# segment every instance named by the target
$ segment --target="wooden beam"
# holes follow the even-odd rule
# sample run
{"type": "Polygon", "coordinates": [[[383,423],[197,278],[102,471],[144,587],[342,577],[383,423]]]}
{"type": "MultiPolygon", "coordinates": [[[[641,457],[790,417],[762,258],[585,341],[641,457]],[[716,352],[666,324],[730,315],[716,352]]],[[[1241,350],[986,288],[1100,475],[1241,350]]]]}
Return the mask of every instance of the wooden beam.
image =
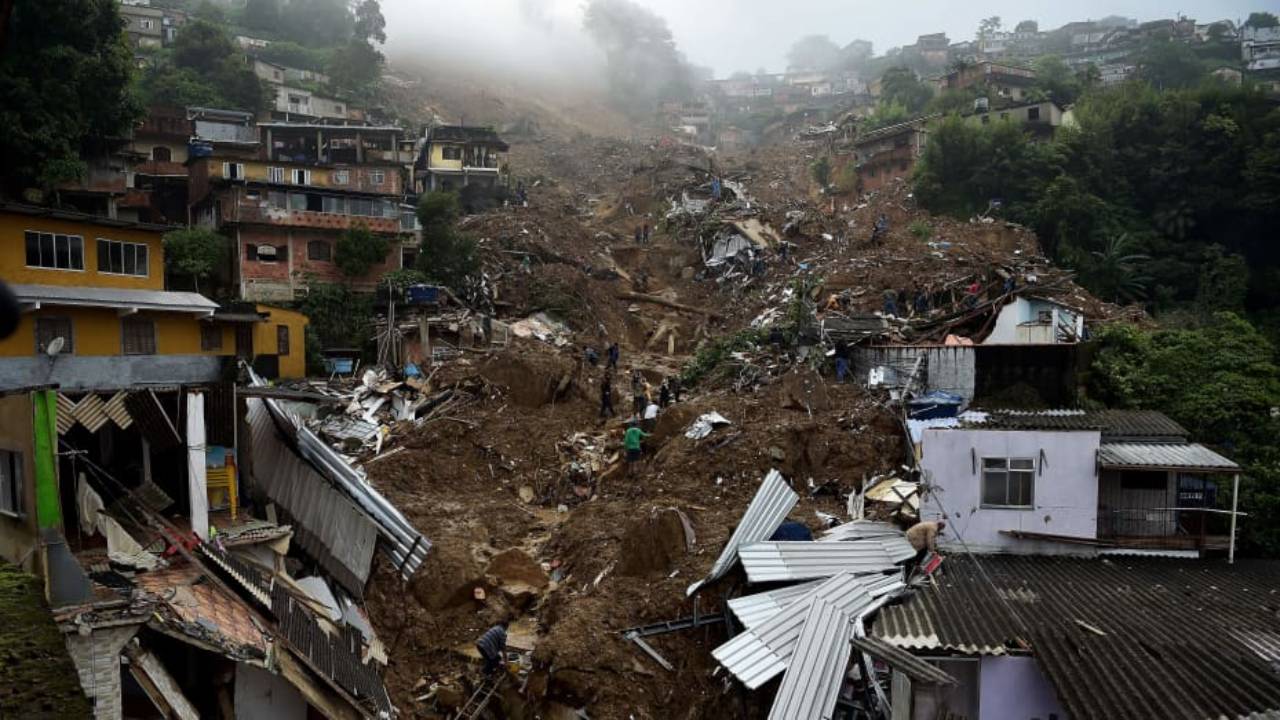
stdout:
{"type": "Polygon", "coordinates": [[[236,391],[239,396],[250,398],[264,398],[320,403],[343,403],[344,399],[319,393],[270,387],[237,387],[236,391]]]}
{"type": "Polygon", "coordinates": [[[659,296],[634,292],[624,292],[617,295],[619,299],[641,302],[646,302],[663,306],[682,311],[701,314],[713,318],[721,318],[719,314],[713,311],[668,300],[659,296]]]}

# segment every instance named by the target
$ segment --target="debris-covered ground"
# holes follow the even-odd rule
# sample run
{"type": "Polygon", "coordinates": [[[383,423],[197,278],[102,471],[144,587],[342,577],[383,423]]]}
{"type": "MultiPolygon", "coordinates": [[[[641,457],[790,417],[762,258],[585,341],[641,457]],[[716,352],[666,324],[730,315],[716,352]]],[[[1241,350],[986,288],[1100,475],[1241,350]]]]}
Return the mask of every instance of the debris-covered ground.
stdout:
{"type": "Polygon", "coordinates": [[[467,350],[414,383],[411,401],[428,410],[393,423],[376,457],[367,442],[360,450],[370,479],[434,544],[427,562],[407,587],[384,566],[369,592],[369,610],[390,650],[389,688],[406,717],[442,717],[465,701],[478,679],[474,640],[499,618],[513,619],[509,646],[532,651],[532,668],[520,687],[505,685],[500,706],[507,717],[557,717],[581,708],[592,718],[764,717],[769,703],[714,672],[710,650],[726,638],[720,626],[654,636],[650,642],[675,668],[668,671],[620,635],[625,628],[721,610],[725,599],[741,592],[742,574],[732,574],[700,594],[697,609],[685,595],[686,586],[704,576],[768,470],[778,468],[802,497],[791,517],[817,530],[828,516],[846,518],[846,497],[874,476],[892,474],[905,459],[901,426],[881,395],[833,379],[822,342],[807,326],[835,316],[863,316],[887,310],[885,296],[928,294],[928,307],[903,309],[884,321],[897,341],[932,341],[979,330],[966,312],[964,292],[975,282],[994,294],[1010,278],[1102,320],[1125,312],[1097,302],[1044,259],[1031,232],[999,223],[932,218],[916,208],[905,185],[865,198],[823,198],[806,187],[803,150],[776,147],[737,159],[714,158],[695,148],[535,133],[512,144],[511,163],[529,188],[530,206],[503,208],[466,219],[463,227],[481,242],[489,301],[503,323],[546,317],[563,329],[554,337],[518,339],[483,351],[467,350]],[[632,369],[653,386],[684,372],[684,396],[660,414],[640,462],[628,473],[620,442],[632,401],[632,369]],[[613,380],[615,418],[600,419],[600,391],[608,343],[621,345],[621,361],[613,380]],[[699,416],[713,411],[729,421],[697,440],[685,434],[699,416]],[[873,244],[872,228],[882,214],[888,227],[873,244]],[[585,361],[587,346],[600,353],[599,367],[585,361]]]}

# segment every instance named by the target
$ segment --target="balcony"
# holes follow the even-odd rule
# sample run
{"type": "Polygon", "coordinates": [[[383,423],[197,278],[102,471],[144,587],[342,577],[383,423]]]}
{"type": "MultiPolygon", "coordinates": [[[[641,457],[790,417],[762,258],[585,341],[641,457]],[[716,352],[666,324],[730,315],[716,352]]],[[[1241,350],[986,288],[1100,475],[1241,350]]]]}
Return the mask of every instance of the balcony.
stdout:
{"type": "Polygon", "coordinates": [[[245,224],[256,224],[291,227],[343,230],[356,226],[364,225],[374,232],[388,234],[396,234],[402,231],[399,217],[386,217],[340,214],[306,210],[294,210],[243,204],[237,207],[236,217],[229,220],[245,224]]]}
{"type": "Polygon", "coordinates": [[[1131,549],[1170,550],[1226,550],[1230,542],[1229,514],[1212,508],[1154,508],[1112,509],[1100,508],[1098,514],[1098,539],[1102,545],[1131,549]]]}

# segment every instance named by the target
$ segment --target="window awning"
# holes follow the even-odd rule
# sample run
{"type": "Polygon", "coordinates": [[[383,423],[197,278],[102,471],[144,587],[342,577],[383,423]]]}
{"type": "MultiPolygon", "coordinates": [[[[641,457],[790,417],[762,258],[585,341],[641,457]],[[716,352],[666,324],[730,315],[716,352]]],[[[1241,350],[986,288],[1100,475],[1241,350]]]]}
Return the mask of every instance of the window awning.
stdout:
{"type": "Polygon", "coordinates": [[[1233,461],[1201,445],[1193,443],[1105,443],[1100,446],[1098,457],[1100,466],[1106,469],[1164,470],[1178,470],[1231,473],[1240,471],[1240,467],[1233,461]]]}
{"type": "Polygon", "coordinates": [[[210,315],[218,308],[218,304],[198,293],[67,286],[33,285],[10,285],[11,289],[25,311],[36,310],[49,306],[60,307],[88,307],[109,308],[129,312],[148,311],[189,313],[203,316],[210,315]]]}

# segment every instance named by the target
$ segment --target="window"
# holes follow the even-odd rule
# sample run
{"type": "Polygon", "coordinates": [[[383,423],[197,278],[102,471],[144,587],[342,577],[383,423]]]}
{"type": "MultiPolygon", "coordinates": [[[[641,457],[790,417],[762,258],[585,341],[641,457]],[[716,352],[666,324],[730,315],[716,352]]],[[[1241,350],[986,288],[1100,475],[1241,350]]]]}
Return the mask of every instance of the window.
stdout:
{"type": "Polygon", "coordinates": [[[983,458],[982,503],[983,507],[1002,507],[1029,508],[1033,507],[1033,493],[1035,469],[1035,460],[1030,458],[983,458]]]}
{"type": "Polygon", "coordinates": [[[283,79],[282,78],[282,73],[278,70],[274,70],[272,71],[274,79],[279,80],[283,79]]]}
{"type": "Polygon", "coordinates": [[[350,181],[350,174],[348,170],[339,170],[332,173],[332,181],[334,185],[348,185],[350,181]]]}
{"type": "Polygon", "coordinates": [[[1040,107],[1033,107],[1028,109],[1027,115],[1028,121],[1038,121],[1040,118],[1040,107]]]}
{"type": "Polygon", "coordinates": [[[149,19],[140,19],[139,22],[140,28],[146,30],[152,29],[154,27],[153,20],[149,19]]]}
{"type": "Polygon", "coordinates": [[[268,191],[268,206],[275,208],[286,209],[288,206],[288,198],[286,193],[281,191],[268,191]]]}
{"type": "Polygon", "coordinates": [[[220,351],[222,348],[222,328],[211,323],[203,323],[201,326],[201,347],[202,351],[220,351]]]}
{"type": "Polygon", "coordinates": [[[289,210],[307,210],[308,206],[307,195],[300,193],[289,193],[289,210]]]}
{"type": "Polygon", "coordinates": [[[990,123],[990,116],[988,115],[983,115],[981,119],[981,124],[985,125],[990,123]]]}
{"type": "Polygon", "coordinates": [[[225,179],[236,180],[244,178],[244,165],[241,163],[223,162],[223,176],[225,179]]]}
{"type": "Polygon", "coordinates": [[[82,237],[31,231],[27,231],[25,235],[26,255],[26,263],[28,267],[82,271],[84,267],[83,256],[83,241],[82,237]]]}
{"type": "Polygon", "coordinates": [[[280,167],[268,167],[268,181],[274,183],[284,183],[284,169],[280,167]]]}
{"type": "Polygon", "coordinates": [[[24,508],[22,484],[23,456],[20,452],[5,450],[0,450],[0,513],[15,517],[21,517],[24,513],[24,508]]]}
{"type": "Polygon", "coordinates": [[[380,170],[370,171],[370,182],[374,185],[383,185],[385,182],[385,172],[380,170]]]}
{"type": "Polygon", "coordinates": [[[246,250],[245,259],[248,260],[255,260],[258,258],[257,245],[251,243],[245,245],[245,252],[246,250]]]}
{"type": "Polygon", "coordinates": [[[462,148],[457,146],[444,146],[442,149],[442,157],[446,160],[461,160],[462,156],[462,148]]]}
{"type": "Polygon", "coordinates": [[[285,356],[290,353],[290,339],[288,326],[284,325],[277,325],[277,355],[285,356]]]}
{"type": "Polygon", "coordinates": [[[161,146],[157,146],[152,148],[152,158],[154,161],[167,162],[171,161],[172,156],[171,151],[168,147],[161,146]]]}
{"type": "Polygon", "coordinates": [[[1040,324],[1052,324],[1053,320],[1053,316],[1052,311],[1042,310],[1037,312],[1037,322],[1040,324]]]}
{"type": "Polygon", "coordinates": [[[328,242],[321,240],[313,240],[308,242],[307,247],[308,260],[317,261],[323,261],[327,262],[331,260],[331,247],[328,242]]]}
{"type": "Polygon", "coordinates": [[[292,183],[298,185],[306,185],[310,184],[310,171],[305,169],[294,169],[292,172],[292,183]]]}
{"type": "Polygon", "coordinates": [[[346,205],[345,198],[341,197],[328,196],[324,196],[322,202],[323,212],[327,213],[342,214],[346,214],[346,205]]]}
{"type": "Polygon", "coordinates": [[[145,277],[149,275],[148,262],[148,248],[145,244],[125,242],[99,238],[97,242],[98,264],[98,271],[102,273],[145,277]]]}
{"type": "Polygon", "coordinates": [[[62,337],[63,345],[60,354],[72,354],[74,350],[72,331],[72,321],[65,317],[41,317],[35,319],[35,350],[37,354],[44,354],[50,343],[56,338],[62,337]]]}
{"type": "Polygon", "coordinates": [[[308,98],[298,95],[290,94],[288,97],[288,102],[293,105],[299,105],[308,104],[308,98]]]}
{"type": "Polygon", "coordinates": [[[349,214],[360,216],[369,216],[373,215],[373,200],[364,198],[349,198],[349,214]]]}
{"type": "Polygon", "coordinates": [[[339,114],[343,113],[343,106],[339,104],[338,104],[334,106],[334,108],[335,112],[339,114]]]}
{"type": "Polygon", "coordinates": [[[154,324],[151,320],[129,317],[122,319],[122,337],[123,355],[152,355],[156,353],[156,344],[154,324]]]}

